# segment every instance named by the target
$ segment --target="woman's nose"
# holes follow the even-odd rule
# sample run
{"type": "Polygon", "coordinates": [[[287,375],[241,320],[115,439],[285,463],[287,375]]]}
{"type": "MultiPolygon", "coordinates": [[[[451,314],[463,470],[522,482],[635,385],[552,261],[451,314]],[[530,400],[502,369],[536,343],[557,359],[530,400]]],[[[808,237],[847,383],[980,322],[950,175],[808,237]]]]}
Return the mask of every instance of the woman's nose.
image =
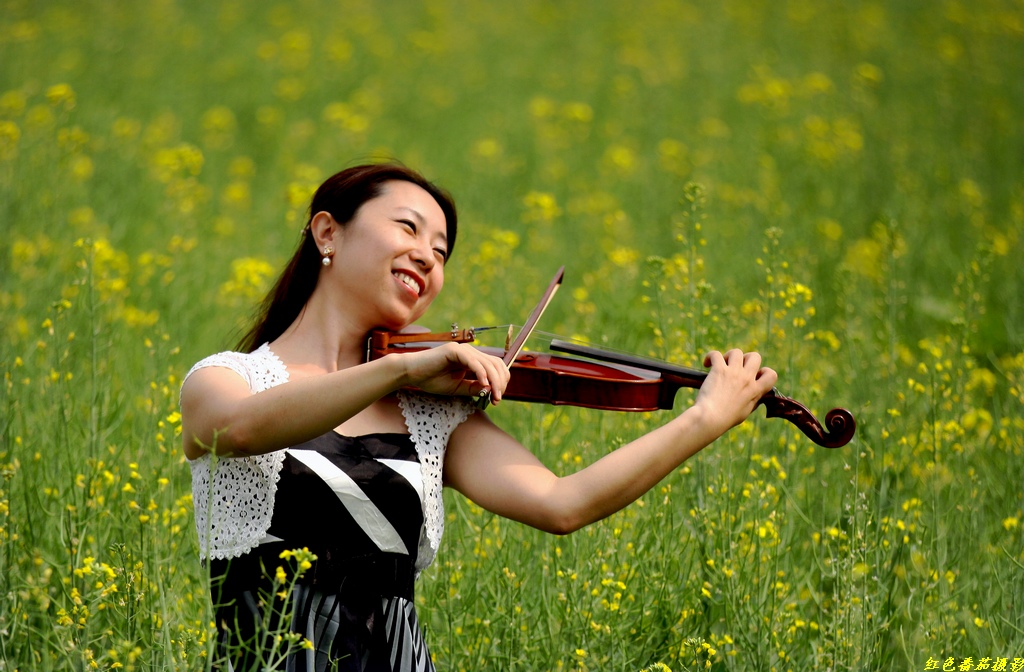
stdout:
{"type": "Polygon", "coordinates": [[[410,253],[411,259],[418,265],[425,270],[429,271],[433,267],[436,262],[433,255],[433,251],[423,244],[415,247],[410,253]]]}

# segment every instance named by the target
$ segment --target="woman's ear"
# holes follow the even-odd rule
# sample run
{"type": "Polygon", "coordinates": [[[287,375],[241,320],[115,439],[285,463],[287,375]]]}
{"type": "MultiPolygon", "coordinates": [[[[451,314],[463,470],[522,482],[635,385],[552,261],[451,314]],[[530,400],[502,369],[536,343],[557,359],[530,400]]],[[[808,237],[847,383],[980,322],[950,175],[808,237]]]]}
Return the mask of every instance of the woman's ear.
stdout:
{"type": "Polygon", "coordinates": [[[310,232],[318,249],[322,250],[326,247],[331,247],[336,250],[340,244],[340,236],[341,228],[331,214],[325,211],[320,211],[315,214],[310,222],[310,232]]]}

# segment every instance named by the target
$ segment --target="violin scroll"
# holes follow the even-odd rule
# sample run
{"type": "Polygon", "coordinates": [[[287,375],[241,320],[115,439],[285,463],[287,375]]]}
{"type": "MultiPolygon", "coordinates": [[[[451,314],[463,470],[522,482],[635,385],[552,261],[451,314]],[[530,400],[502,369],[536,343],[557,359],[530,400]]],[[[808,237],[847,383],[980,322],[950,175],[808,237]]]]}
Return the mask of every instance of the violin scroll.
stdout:
{"type": "Polygon", "coordinates": [[[834,408],[826,414],[824,427],[818,420],[803,404],[779,393],[774,389],[759,401],[766,407],[766,418],[782,418],[793,424],[815,443],[826,448],[838,448],[847,444],[853,438],[856,428],[856,422],[851,412],[842,408],[834,408]]]}

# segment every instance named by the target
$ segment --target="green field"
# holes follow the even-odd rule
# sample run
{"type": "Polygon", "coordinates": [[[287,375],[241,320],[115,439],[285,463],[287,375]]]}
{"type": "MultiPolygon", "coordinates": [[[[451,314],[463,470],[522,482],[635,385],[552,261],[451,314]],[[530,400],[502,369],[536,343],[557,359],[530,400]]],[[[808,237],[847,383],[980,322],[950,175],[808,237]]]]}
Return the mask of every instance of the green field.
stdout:
{"type": "MultiPolygon", "coordinates": [[[[437,563],[418,582],[418,608],[439,670],[1021,670],[1024,666],[1024,264],[1024,4],[1021,0],[541,2],[300,0],[295,2],[0,0],[0,530],[0,670],[208,670],[213,655],[206,575],[198,561],[188,466],[181,454],[177,408],[181,377],[200,357],[233,347],[255,305],[297,242],[311,190],[332,172],[366,159],[397,158],[453,191],[463,223],[442,294],[423,326],[520,324],[557,267],[566,264],[566,281],[539,329],[694,366],[711,348],[756,348],[780,374],[779,389],[822,414],[834,405],[850,408],[860,424],[854,442],[836,451],[817,448],[787,423],[755,414],[626,510],[561,539],[495,517],[447,492],[448,528],[437,563]]],[[[508,403],[491,414],[559,473],[569,473],[670,417],[508,403]]]]}

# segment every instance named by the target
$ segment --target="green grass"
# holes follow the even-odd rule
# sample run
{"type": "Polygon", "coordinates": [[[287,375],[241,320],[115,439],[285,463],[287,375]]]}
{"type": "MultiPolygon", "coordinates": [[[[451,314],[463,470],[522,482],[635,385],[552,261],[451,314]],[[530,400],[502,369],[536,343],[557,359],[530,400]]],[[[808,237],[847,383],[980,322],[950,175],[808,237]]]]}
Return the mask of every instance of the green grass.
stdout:
{"type": "MultiPolygon", "coordinates": [[[[195,360],[229,347],[296,241],[311,187],[343,166],[378,156],[397,156],[455,193],[463,224],[444,291],[425,326],[521,322],[557,266],[567,265],[566,284],[539,327],[693,365],[710,348],[757,348],[780,374],[779,388],[819,412],[845,405],[859,422],[856,440],[838,452],[817,448],[784,422],[753,417],[626,510],[566,538],[552,537],[491,516],[458,496],[447,496],[449,522],[442,552],[418,585],[419,613],[440,670],[563,670],[718,669],[723,670],[906,669],[1024,662],[1024,438],[1020,239],[1024,229],[1024,86],[1024,7],[1017,1],[871,3],[757,2],[629,3],[307,2],[261,6],[238,2],[89,3],[0,1],[0,369],[0,669],[207,669],[211,615],[193,527],[189,469],[180,452],[176,411],[180,379],[195,360]]],[[[668,418],[507,403],[492,415],[559,473],[569,473],[668,418]]]]}

